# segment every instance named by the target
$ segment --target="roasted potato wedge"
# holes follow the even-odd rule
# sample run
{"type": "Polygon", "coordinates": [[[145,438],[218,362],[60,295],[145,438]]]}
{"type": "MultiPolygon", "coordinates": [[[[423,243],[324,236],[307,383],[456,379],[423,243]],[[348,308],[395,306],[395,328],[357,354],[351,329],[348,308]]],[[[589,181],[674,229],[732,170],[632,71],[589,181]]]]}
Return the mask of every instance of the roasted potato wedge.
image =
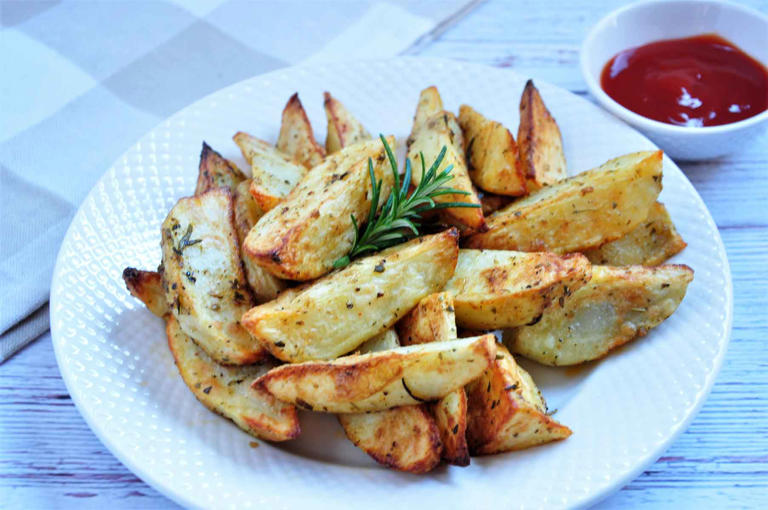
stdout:
{"type": "Polygon", "coordinates": [[[497,250],[479,250],[461,249],[459,255],[456,270],[453,276],[445,286],[445,290],[455,295],[453,302],[459,326],[470,329],[487,330],[520,326],[536,320],[553,301],[567,299],[571,293],[589,281],[591,273],[589,261],[582,254],[571,254],[560,256],[550,253],[531,253],[497,250]]]}
{"type": "Polygon", "coordinates": [[[654,266],[661,264],[669,258],[683,250],[687,245],[678,233],[666,209],[663,204],[656,202],[652,207],[645,221],[619,239],[607,243],[597,248],[585,250],[584,254],[594,264],[617,266],[634,265],[654,266]]]}
{"type": "Polygon", "coordinates": [[[171,209],[162,226],[163,285],[166,293],[166,300],[184,332],[190,336],[217,362],[231,364],[249,364],[264,358],[268,353],[240,324],[239,319],[254,303],[247,286],[240,259],[233,219],[233,206],[230,193],[224,189],[218,188],[195,197],[183,198],[171,209]]]}
{"type": "Polygon", "coordinates": [[[693,271],[685,265],[663,265],[655,267],[630,266],[626,267],[593,266],[591,281],[571,295],[562,306],[552,306],[546,310],[538,323],[509,331],[505,336],[505,342],[512,351],[546,365],[558,366],[573,365],[604,357],[612,350],[638,337],[643,336],[652,328],[660,324],[674,312],[684,297],[688,285],[693,278],[693,271]]]}
{"type": "MultiPolygon", "coordinates": [[[[411,345],[450,340],[457,337],[457,333],[452,294],[448,292],[440,292],[426,297],[397,324],[398,331],[405,340],[404,345],[411,345]]],[[[432,411],[435,418],[443,445],[442,458],[453,465],[468,466],[470,461],[465,435],[466,425],[466,396],[463,388],[458,388],[433,404],[432,411]]]]}
{"type": "Polygon", "coordinates": [[[166,328],[168,343],[178,369],[185,383],[197,398],[202,403],[210,410],[231,420],[245,432],[260,438],[272,441],[283,441],[296,438],[300,433],[300,426],[295,406],[280,401],[264,390],[251,388],[252,382],[268,371],[272,364],[240,366],[221,365],[212,359],[188,336],[184,333],[175,317],[168,314],[166,328]]]}
{"type": "Polygon", "coordinates": [[[428,169],[436,160],[443,147],[447,149],[439,171],[443,171],[448,165],[453,165],[451,173],[452,179],[446,184],[455,189],[469,193],[468,195],[456,194],[447,194],[436,197],[434,201],[439,203],[454,202],[462,202],[479,205],[477,208],[465,207],[454,207],[441,210],[440,215],[447,222],[472,232],[482,232],[486,230],[485,220],[480,205],[480,201],[474,189],[467,170],[463,147],[463,136],[457,120],[451,112],[442,111],[433,115],[414,127],[408,142],[407,156],[411,161],[414,168],[411,179],[413,185],[418,186],[422,176],[422,164],[428,169]]]}
{"type": "Polygon", "coordinates": [[[566,178],[566,162],[563,150],[561,133],[556,122],[545,105],[538,90],[531,79],[526,84],[520,100],[520,121],[518,131],[519,156],[526,175],[526,186],[530,192],[566,178]]]}
{"type": "MultiPolygon", "coordinates": [[[[264,213],[256,200],[249,192],[251,183],[250,179],[239,183],[235,190],[233,199],[235,226],[238,240],[238,246],[242,247],[244,241],[250,230],[264,213]]],[[[278,278],[259,266],[245,252],[241,247],[241,256],[246,278],[253,294],[256,303],[260,304],[274,299],[286,286],[286,282],[278,278]]]]}
{"type": "Polygon", "coordinates": [[[438,90],[435,86],[431,86],[422,90],[419,97],[413,123],[413,130],[432,116],[444,110],[442,100],[438,90]]]}
{"type": "Polygon", "coordinates": [[[345,268],[275,300],[249,310],[242,318],[243,325],[277,358],[292,362],[334,358],[352,351],[365,341],[389,328],[403,315],[424,297],[442,288],[453,273],[458,253],[458,233],[453,229],[434,235],[421,237],[354,262],[345,268]]]}
{"type": "Polygon", "coordinates": [[[160,272],[140,270],[130,267],[124,269],[122,276],[127,288],[131,294],[138,299],[155,315],[161,318],[171,311],[168,306],[162,284],[162,276],[160,272]]]}
{"type": "Polygon", "coordinates": [[[243,181],[245,177],[235,164],[222,157],[219,153],[213,150],[207,143],[203,142],[200,158],[198,178],[195,191],[196,196],[212,189],[223,187],[232,192],[239,183],[243,181]]]}
{"type": "Polygon", "coordinates": [[[518,154],[518,147],[513,136],[509,130],[500,123],[488,119],[468,105],[461,105],[459,113],[459,123],[463,132],[467,166],[471,180],[478,187],[488,192],[510,196],[518,196],[525,195],[527,191],[524,170],[518,154]]]}
{"type": "Polygon", "coordinates": [[[291,157],[308,169],[312,168],[323,162],[325,154],[323,147],[316,142],[311,125],[297,93],[290,97],[283,111],[282,121],[277,143],[277,149],[291,157]]]}
{"type": "MultiPolygon", "coordinates": [[[[348,147],[328,157],[323,164],[315,168],[293,189],[280,206],[267,212],[250,232],[244,243],[244,250],[257,264],[281,278],[304,281],[318,278],[331,270],[335,261],[349,252],[354,242],[355,228],[349,217],[365,218],[370,208],[371,186],[367,161],[372,160],[376,179],[382,181],[382,198],[388,195],[394,179],[386,159],[384,147],[380,139],[362,142],[348,147]]],[[[393,148],[396,140],[391,136],[387,141],[393,148]]]]}
{"type": "Polygon", "coordinates": [[[296,185],[307,173],[307,169],[288,155],[280,151],[264,141],[243,132],[239,132],[234,135],[233,140],[239,146],[244,157],[251,166],[252,178],[250,188],[250,192],[264,212],[273,208],[285,198],[296,185]]]}
{"type": "Polygon", "coordinates": [[[491,366],[482,376],[467,386],[468,399],[469,405],[467,434],[470,450],[473,455],[483,455],[522,449],[566,438],[571,435],[571,429],[558,423],[546,414],[546,405],[530,375],[516,363],[514,359],[504,347],[498,346],[496,358],[491,366]]]}
{"type": "Polygon", "coordinates": [[[548,251],[560,254],[585,250],[619,238],[631,231],[645,220],[661,189],[662,167],[662,151],[634,153],[610,160],[599,167],[548,186],[512,203],[488,218],[488,232],[473,235],[465,244],[470,248],[499,249],[526,251],[548,251]]]}
{"type": "Polygon", "coordinates": [[[347,356],[330,361],[313,361],[276,367],[254,382],[254,387],[262,387],[281,400],[313,411],[340,413],[356,413],[382,410],[407,405],[414,405],[436,400],[475,379],[486,370],[495,356],[496,349],[495,336],[490,335],[410,346],[368,354],[347,356]]]}
{"type": "Polygon", "coordinates": [[[325,144],[327,154],[331,154],[338,151],[347,146],[366,140],[371,139],[371,136],[361,123],[350,113],[342,103],[332,96],[329,92],[324,92],[324,108],[327,120],[327,134],[325,144]]]}
{"type": "MultiPolygon", "coordinates": [[[[438,429],[434,420],[427,410],[425,404],[413,406],[403,406],[385,410],[367,413],[350,413],[338,415],[338,419],[350,441],[380,463],[390,468],[411,473],[424,473],[434,468],[440,462],[442,446],[438,429]]],[[[359,346],[359,353],[375,352],[399,348],[397,333],[390,329],[359,346]]]]}

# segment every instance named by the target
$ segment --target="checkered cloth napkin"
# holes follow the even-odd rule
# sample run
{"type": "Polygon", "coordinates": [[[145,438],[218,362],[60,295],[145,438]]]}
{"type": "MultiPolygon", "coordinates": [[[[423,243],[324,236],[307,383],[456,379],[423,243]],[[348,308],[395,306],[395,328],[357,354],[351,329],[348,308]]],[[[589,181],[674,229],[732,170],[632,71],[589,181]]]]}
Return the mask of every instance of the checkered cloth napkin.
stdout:
{"type": "Polygon", "coordinates": [[[246,78],[303,61],[346,60],[395,56],[437,35],[476,3],[467,0],[425,1],[268,1],[198,0],[98,2],[88,1],[63,2],[18,0],[0,2],[0,70],[0,257],[0,363],[48,329],[48,294],[55,258],[61,241],[77,207],[102,173],[140,136],[175,111],[216,90],[246,78]]]}

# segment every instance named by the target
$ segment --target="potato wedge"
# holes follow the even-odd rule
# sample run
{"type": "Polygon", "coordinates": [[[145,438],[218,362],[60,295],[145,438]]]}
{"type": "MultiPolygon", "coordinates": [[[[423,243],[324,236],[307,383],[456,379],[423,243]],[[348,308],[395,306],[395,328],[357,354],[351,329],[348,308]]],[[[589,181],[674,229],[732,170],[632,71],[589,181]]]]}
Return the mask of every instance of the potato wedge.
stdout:
{"type": "MultiPolygon", "coordinates": [[[[267,212],[249,234],[244,243],[244,250],[257,264],[281,278],[304,281],[318,278],[331,270],[335,261],[349,252],[354,242],[355,229],[350,217],[365,218],[370,208],[371,188],[367,161],[372,160],[376,179],[382,181],[382,198],[387,196],[393,183],[393,175],[388,165],[381,139],[362,142],[348,147],[328,157],[323,164],[313,169],[291,192],[280,206],[267,212]]],[[[387,141],[394,149],[395,139],[391,137],[387,141]]]]}
{"type": "Polygon", "coordinates": [[[546,310],[538,323],[509,331],[505,336],[504,341],[512,351],[546,365],[558,366],[573,365],[600,358],[606,355],[612,350],[638,337],[644,336],[652,328],[660,324],[674,312],[684,297],[688,285],[693,278],[693,271],[685,265],[664,265],[655,267],[630,266],[626,267],[593,266],[591,282],[573,293],[563,306],[552,306],[546,310]]]}
{"type": "Polygon", "coordinates": [[[224,158],[217,152],[212,149],[207,143],[203,142],[200,158],[198,178],[195,191],[196,196],[212,189],[223,187],[232,192],[239,183],[243,181],[245,177],[236,165],[224,158]]]}
{"type": "Polygon", "coordinates": [[[548,251],[561,254],[592,248],[621,237],[641,224],[648,215],[661,189],[662,165],[662,151],[634,153],[610,160],[599,167],[548,186],[512,203],[488,218],[488,232],[473,235],[465,245],[470,248],[499,249],[526,251],[548,251]]]}
{"type": "MultiPolygon", "coordinates": [[[[447,194],[436,197],[434,201],[439,203],[454,202],[463,202],[480,205],[480,201],[474,189],[467,170],[463,147],[463,136],[457,120],[451,112],[442,111],[433,115],[414,127],[411,135],[408,139],[408,148],[407,155],[413,166],[411,181],[415,187],[421,182],[422,155],[424,159],[423,163],[427,169],[435,162],[443,147],[447,149],[439,171],[453,164],[451,174],[453,178],[446,184],[455,189],[468,192],[468,195],[456,194],[447,194]]],[[[486,230],[485,220],[481,208],[455,207],[440,210],[440,216],[447,222],[473,232],[482,232],[486,230]]]]}
{"type": "Polygon", "coordinates": [[[327,120],[327,134],[325,144],[327,154],[331,154],[338,151],[347,146],[366,140],[371,139],[371,136],[361,123],[347,110],[345,106],[328,92],[324,92],[324,108],[327,120]]]}
{"type": "Polygon", "coordinates": [[[560,256],[550,253],[531,253],[497,250],[481,250],[461,249],[459,253],[456,271],[445,287],[446,291],[452,293],[457,322],[462,328],[488,330],[521,326],[536,320],[553,301],[566,299],[573,291],[588,283],[591,274],[589,261],[582,254],[571,254],[560,256]]]}
{"type": "Polygon", "coordinates": [[[124,269],[122,276],[127,288],[131,294],[138,299],[155,315],[161,318],[167,314],[170,310],[166,301],[165,293],[162,284],[162,276],[160,272],[140,270],[130,267],[124,269]]]}
{"type": "Polygon", "coordinates": [[[656,202],[652,207],[646,220],[624,236],[614,241],[609,242],[597,248],[589,249],[583,252],[593,264],[617,266],[634,265],[654,266],[661,264],[666,260],[684,249],[687,245],[678,233],[666,209],[663,204],[656,202]]]}
{"type": "Polygon", "coordinates": [[[233,207],[230,192],[219,188],[195,197],[183,198],[172,208],[162,225],[163,284],[166,295],[166,300],[184,332],[190,336],[217,362],[231,364],[249,364],[264,358],[268,353],[240,324],[239,319],[254,303],[249,291],[242,269],[233,220],[233,207]]]}
{"type": "Polygon", "coordinates": [[[566,438],[571,435],[571,429],[558,423],[546,414],[546,405],[530,375],[515,363],[514,359],[504,347],[498,346],[496,358],[490,368],[479,378],[467,386],[468,400],[468,424],[467,433],[470,450],[473,455],[482,455],[522,449],[566,438]]]}
{"type": "Polygon", "coordinates": [[[510,196],[521,196],[527,193],[524,170],[518,154],[518,147],[513,136],[509,130],[500,123],[488,119],[468,105],[461,105],[459,112],[459,123],[463,132],[467,166],[471,180],[478,187],[488,192],[510,196]]]}
{"type": "Polygon", "coordinates": [[[276,300],[251,309],[242,318],[243,325],[277,358],[292,362],[334,358],[352,351],[365,341],[389,328],[403,315],[424,297],[442,288],[453,273],[458,253],[458,233],[453,229],[438,234],[422,237],[355,261],[345,268],[276,300]]]}
{"type": "Polygon", "coordinates": [[[313,411],[340,413],[356,413],[388,409],[405,405],[413,405],[436,400],[480,376],[495,357],[496,346],[494,336],[490,335],[410,346],[367,354],[347,356],[330,361],[314,361],[296,364],[288,364],[274,368],[254,382],[254,387],[262,387],[281,400],[313,411]]]}
{"type": "Polygon", "coordinates": [[[526,84],[520,100],[520,121],[518,131],[518,139],[520,160],[525,170],[527,191],[532,191],[566,178],[566,163],[562,145],[562,138],[558,125],[545,105],[538,90],[531,79],[526,84]]]}
{"type": "MultiPolygon", "coordinates": [[[[413,406],[403,406],[370,413],[348,413],[338,415],[338,419],[350,441],[380,463],[390,468],[406,472],[419,473],[429,472],[440,462],[442,446],[438,429],[425,404],[413,406]]],[[[390,329],[359,346],[359,352],[364,353],[390,350],[399,347],[397,334],[390,329]]]]}
{"type": "Polygon", "coordinates": [[[296,185],[307,173],[307,169],[288,155],[280,151],[264,141],[243,132],[239,132],[234,135],[233,140],[239,146],[244,157],[251,166],[252,179],[250,188],[250,192],[264,212],[273,208],[285,198],[296,185]]]}
{"type": "MultiPolygon", "coordinates": [[[[410,345],[444,341],[457,338],[457,333],[452,294],[448,292],[434,293],[422,299],[416,307],[397,324],[397,330],[404,340],[404,345],[410,345]]],[[[465,436],[467,403],[464,388],[458,388],[434,403],[432,409],[443,445],[442,458],[452,465],[469,466],[470,460],[465,436]]]]}
{"type": "Polygon", "coordinates": [[[253,294],[256,304],[264,303],[273,299],[287,286],[285,281],[278,278],[256,264],[241,247],[248,233],[264,212],[255,199],[249,192],[251,179],[239,183],[234,191],[233,201],[235,226],[246,278],[253,294]]]}
{"type": "Polygon", "coordinates": [[[413,122],[413,128],[415,128],[426,121],[430,117],[444,110],[442,100],[438,90],[434,85],[421,90],[413,122]]]}
{"type": "Polygon", "coordinates": [[[283,441],[296,438],[300,433],[300,425],[295,407],[280,401],[264,390],[250,388],[253,381],[270,369],[274,364],[239,366],[221,365],[212,359],[188,336],[184,333],[175,317],[168,314],[166,328],[168,343],[178,369],[185,383],[197,398],[202,403],[210,410],[231,420],[245,432],[260,438],[272,441],[283,441]]]}
{"type": "Polygon", "coordinates": [[[316,142],[311,125],[297,93],[293,93],[283,111],[280,131],[276,145],[277,149],[291,157],[308,169],[312,168],[323,162],[325,155],[323,147],[316,142]]]}

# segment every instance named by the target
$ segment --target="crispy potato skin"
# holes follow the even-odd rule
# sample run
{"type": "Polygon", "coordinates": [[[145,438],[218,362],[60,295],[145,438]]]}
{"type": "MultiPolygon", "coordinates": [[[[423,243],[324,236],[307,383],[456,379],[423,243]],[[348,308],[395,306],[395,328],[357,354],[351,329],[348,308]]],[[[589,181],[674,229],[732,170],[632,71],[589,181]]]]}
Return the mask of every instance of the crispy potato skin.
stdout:
{"type": "Polygon", "coordinates": [[[283,111],[280,131],[277,143],[277,149],[290,156],[307,168],[310,169],[322,163],[325,156],[324,148],[316,142],[311,125],[297,93],[293,93],[283,111]]]}
{"type": "MultiPolygon", "coordinates": [[[[304,281],[315,279],[330,271],[335,261],[349,252],[354,241],[355,229],[349,217],[365,218],[370,208],[370,180],[368,172],[369,157],[373,162],[374,172],[377,180],[382,180],[382,196],[387,197],[393,182],[392,171],[387,165],[383,144],[377,139],[350,146],[328,157],[324,163],[314,168],[290,193],[278,207],[269,211],[261,218],[248,235],[243,245],[246,253],[259,265],[280,278],[304,281]]],[[[393,148],[396,140],[389,136],[388,142],[393,148]]]]}
{"type": "Polygon", "coordinates": [[[593,266],[592,279],[588,284],[573,293],[563,306],[552,306],[545,311],[540,321],[534,325],[518,328],[505,334],[505,342],[512,351],[543,364],[555,366],[573,365],[604,357],[612,350],[638,337],[644,336],[652,328],[660,324],[674,312],[684,297],[688,285],[693,278],[693,271],[686,265],[663,265],[655,267],[630,266],[626,267],[593,266]]]}
{"type": "MultiPolygon", "coordinates": [[[[423,473],[431,470],[439,463],[442,446],[438,429],[432,416],[427,412],[425,404],[415,406],[403,406],[376,412],[339,414],[338,418],[348,438],[357,446],[378,462],[390,468],[411,473],[423,473]]],[[[365,353],[382,351],[399,348],[398,338],[394,330],[390,329],[385,332],[367,341],[360,346],[359,353],[365,353]]]]}
{"type": "Polygon", "coordinates": [[[514,359],[504,347],[498,347],[496,358],[489,369],[479,378],[467,386],[468,400],[468,423],[467,434],[470,450],[473,455],[484,455],[522,449],[566,438],[571,435],[571,430],[547,416],[545,403],[529,374],[516,364],[514,359]]]}
{"type": "Polygon", "coordinates": [[[457,330],[454,312],[453,294],[446,292],[438,292],[424,298],[404,317],[397,324],[397,331],[402,345],[411,345],[427,343],[435,341],[442,341],[457,338],[457,330]]]}
{"type": "Polygon", "coordinates": [[[520,100],[520,122],[518,130],[518,139],[520,160],[525,172],[527,189],[532,191],[566,178],[566,163],[562,145],[562,138],[558,125],[546,107],[533,81],[529,80],[526,84],[520,100]]]}
{"type": "Polygon", "coordinates": [[[221,187],[227,188],[231,193],[239,183],[244,180],[244,176],[234,163],[228,161],[210,147],[207,143],[203,142],[200,158],[198,178],[195,191],[195,195],[199,195],[207,191],[221,187]]]}
{"type": "Polygon", "coordinates": [[[246,278],[254,296],[255,302],[259,304],[275,299],[278,294],[286,288],[286,282],[276,277],[256,264],[241,247],[248,233],[253,226],[264,213],[258,203],[250,193],[250,180],[245,180],[236,187],[233,198],[234,218],[237,237],[246,278]]]}
{"type": "Polygon", "coordinates": [[[429,472],[439,464],[442,447],[438,430],[434,420],[422,404],[394,408],[372,413],[340,414],[338,418],[348,438],[358,447],[370,455],[373,459],[391,469],[417,474],[429,472]]]}
{"type": "Polygon", "coordinates": [[[599,247],[584,251],[584,255],[588,257],[593,264],[617,266],[634,265],[656,266],[683,250],[687,245],[678,233],[666,209],[663,204],[656,202],[645,221],[619,239],[607,243],[599,247]]]}
{"type": "Polygon", "coordinates": [[[253,304],[241,264],[233,218],[233,207],[230,193],[221,187],[195,197],[183,198],[172,208],[162,225],[163,284],[167,302],[184,332],[188,334],[213,358],[220,363],[249,364],[264,358],[268,353],[240,324],[239,319],[253,304]]]}
{"type": "MultiPolygon", "coordinates": [[[[453,113],[446,111],[440,111],[418,124],[414,124],[408,143],[407,157],[411,160],[414,168],[411,179],[412,185],[417,186],[421,180],[422,155],[427,169],[434,163],[443,147],[448,150],[440,168],[441,171],[449,165],[454,165],[451,173],[453,177],[446,185],[458,190],[468,192],[468,195],[454,194],[446,194],[435,198],[435,202],[465,202],[480,205],[480,201],[476,194],[467,170],[463,147],[463,136],[457,120],[453,113]]],[[[482,232],[486,230],[486,224],[481,208],[456,208],[440,209],[440,215],[445,221],[470,232],[482,232]]]]}
{"type": "Polygon", "coordinates": [[[366,340],[386,330],[424,297],[442,288],[453,273],[458,255],[458,234],[454,228],[434,235],[422,237],[355,261],[345,268],[274,301],[252,308],[242,317],[242,323],[273,355],[282,360],[294,362],[334,358],[353,350],[366,340]]]}
{"type": "Polygon", "coordinates": [[[327,120],[327,133],[325,145],[327,154],[331,154],[338,151],[347,146],[366,140],[371,139],[371,136],[361,123],[347,110],[345,106],[328,92],[324,92],[324,108],[327,120]]]}
{"type": "Polygon", "coordinates": [[[518,154],[518,147],[513,136],[508,129],[498,122],[489,120],[468,105],[461,105],[459,116],[459,123],[464,135],[464,147],[469,175],[475,185],[484,190],[493,193],[510,196],[518,196],[525,195],[527,191],[523,167],[518,154]]]}
{"type": "Polygon", "coordinates": [[[405,405],[414,405],[438,399],[478,377],[489,366],[495,355],[496,345],[493,334],[484,336],[418,345],[367,354],[347,356],[330,361],[317,361],[284,365],[274,368],[254,382],[254,387],[262,387],[279,399],[314,411],[340,413],[356,413],[388,409],[405,405]]]}
{"type": "Polygon", "coordinates": [[[122,276],[127,288],[131,294],[138,299],[155,315],[162,318],[169,312],[169,308],[165,296],[162,284],[162,276],[159,272],[140,270],[130,267],[124,269],[122,276]]]}
{"type": "Polygon", "coordinates": [[[548,251],[561,254],[585,250],[619,238],[634,229],[645,220],[661,189],[662,165],[662,151],[634,153],[610,160],[599,167],[548,186],[512,203],[488,218],[488,232],[472,235],[465,244],[468,248],[500,249],[526,251],[548,251]]]}
{"type": "MultiPolygon", "coordinates": [[[[457,333],[452,294],[448,292],[440,292],[426,297],[396,325],[405,346],[450,340],[457,337],[457,333]]],[[[443,459],[452,464],[462,466],[469,465],[470,461],[465,435],[466,425],[466,396],[463,388],[458,388],[433,404],[432,411],[435,418],[443,445],[443,459]]]]}
{"type": "Polygon", "coordinates": [[[269,143],[243,132],[239,132],[234,135],[233,139],[240,148],[244,157],[251,166],[252,177],[249,189],[251,194],[257,202],[261,210],[265,212],[273,208],[282,201],[306,174],[308,170],[288,155],[271,146],[269,143]]]}
{"type": "Polygon", "coordinates": [[[182,330],[178,322],[172,315],[168,315],[166,326],[168,344],[183,380],[199,401],[212,411],[229,419],[246,432],[260,438],[272,441],[283,441],[296,438],[300,433],[300,427],[295,406],[281,402],[265,391],[251,389],[251,385],[256,378],[267,371],[272,365],[227,366],[216,363],[188,336],[182,330]]]}
{"type": "Polygon", "coordinates": [[[459,253],[458,263],[454,275],[446,285],[445,290],[455,295],[453,301],[458,325],[467,329],[487,330],[520,326],[535,321],[550,304],[558,300],[567,300],[570,294],[587,283],[591,275],[591,265],[582,254],[571,254],[560,256],[550,253],[531,253],[497,250],[479,250],[461,249],[459,253]]]}

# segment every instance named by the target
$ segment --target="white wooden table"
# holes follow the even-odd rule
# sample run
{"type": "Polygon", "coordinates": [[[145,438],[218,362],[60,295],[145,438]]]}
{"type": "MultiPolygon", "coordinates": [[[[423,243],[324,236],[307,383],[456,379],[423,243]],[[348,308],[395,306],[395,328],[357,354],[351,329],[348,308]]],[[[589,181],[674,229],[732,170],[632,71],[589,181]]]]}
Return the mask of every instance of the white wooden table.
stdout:
{"type": "MultiPolygon", "coordinates": [[[[727,357],[710,397],[690,427],[660,459],[632,483],[600,505],[606,508],[630,506],[693,508],[768,507],[768,205],[768,135],[743,152],[716,161],[680,164],[712,212],[727,249],[733,275],[735,306],[733,334],[727,357]]],[[[48,333],[0,368],[0,508],[166,508],[174,505],[135,476],[108,452],[83,421],[68,395],[56,365],[48,333]]],[[[585,2],[529,0],[512,2],[488,1],[446,30],[437,40],[414,49],[413,54],[453,58],[512,68],[520,73],[557,84],[580,95],[587,95],[578,67],[578,48],[585,33],[601,16],[625,2],[614,0],[585,2]]],[[[744,2],[768,14],[768,0],[751,0],[744,2]]]]}

